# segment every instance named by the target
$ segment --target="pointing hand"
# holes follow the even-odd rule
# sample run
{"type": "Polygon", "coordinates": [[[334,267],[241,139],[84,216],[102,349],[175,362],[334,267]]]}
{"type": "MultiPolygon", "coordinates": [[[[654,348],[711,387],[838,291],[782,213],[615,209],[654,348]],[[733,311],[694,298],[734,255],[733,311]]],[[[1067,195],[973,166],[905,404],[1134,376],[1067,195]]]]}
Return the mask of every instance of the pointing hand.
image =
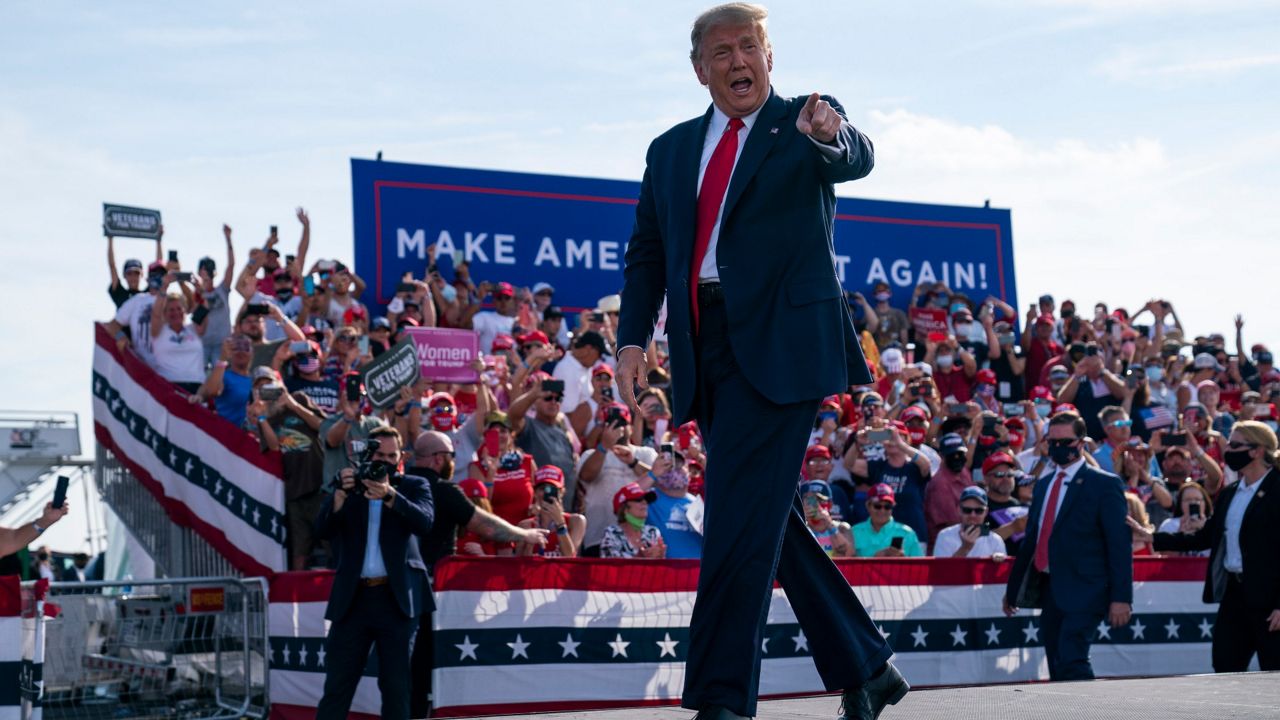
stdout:
{"type": "Polygon", "coordinates": [[[817,92],[810,95],[806,103],[800,112],[796,122],[797,129],[802,133],[824,143],[829,143],[833,142],[843,120],[839,114],[827,101],[821,99],[817,92]]]}

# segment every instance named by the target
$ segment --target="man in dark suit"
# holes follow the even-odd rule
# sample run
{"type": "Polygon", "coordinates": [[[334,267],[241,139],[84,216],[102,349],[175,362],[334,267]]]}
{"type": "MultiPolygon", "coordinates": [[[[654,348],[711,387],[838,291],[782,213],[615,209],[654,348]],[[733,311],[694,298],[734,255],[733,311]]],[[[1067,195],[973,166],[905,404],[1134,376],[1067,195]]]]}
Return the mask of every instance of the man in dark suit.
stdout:
{"type": "Polygon", "coordinates": [[[428,483],[420,477],[401,476],[392,484],[400,461],[400,437],[397,430],[384,426],[370,431],[369,440],[380,443],[371,458],[376,479],[366,478],[357,483],[352,467],[340,471],[340,485],[323,505],[316,521],[318,537],[331,541],[338,564],[325,617],[331,624],[327,641],[326,679],[316,718],[326,720],[346,717],[373,645],[377,647],[379,672],[378,683],[382,696],[381,718],[409,718],[410,646],[419,615],[430,608],[431,596],[426,591],[426,572],[416,536],[429,534],[433,524],[433,501],[428,483]]]}
{"type": "Polygon", "coordinates": [[[1083,680],[1095,677],[1089,659],[1090,641],[1104,617],[1115,628],[1129,623],[1132,600],[1132,537],[1127,521],[1127,510],[1122,481],[1115,475],[1097,469],[1086,462],[1082,450],[1086,422],[1076,413],[1062,412],[1051,418],[1047,435],[1051,464],[1050,472],[1040,478],[1035,487],[1025,536],[1012,569],[1003,603],[1006,615],[1017,613],[1019,607],[1040,607],[1039,636],[1044,644],[1050,680],[1083,680]]]}
{"type": "Polygon", "coordinates": [[[1280,525],[1280,459],[1275,432],[1258,421],[1240,421],[1233,426],[1223,460],[1237,474],[1238,480],[1222,489],[1217,498],[1214,512],[1200,529],[1187,533],[1158,533],[1153,536],[1156,551],[1211,551],[1203,594],[1205,603],[1219,603],[1212,639],[1212,664],[1215,672],[1245,672],[1256,653],[1261,671],[1280,671],[1280,545],[1277,541],[1280,525]]]}
{"type": "Polygon", "coordinates": [[[761,664],[762,636],[775,576],[786,591],[826,689],[844,691],[842,717],[873,718],[908,692],[908,684],[888,662],[891,652],[846,581],[809,532],[797,504],[795,479],[821,398],[871,381],[836,272],[832,239],[836,183],[866,176],[874,165],[872,143],[848,123],[837,101],[817,94],[789,100],[774,93],[769,81],[772,60],[763,7],[736,3],[707,10],[693,25],[691,57],[696,76],[709,89],[713,105],[701,116],[673,127],[650,145],[626,265],[620,323],[618,385],[624,399],[634,407],[634,386],[647,387],[645,354],[664,295],[668,302],[667,332],[672,366],[675,422],[697,419],[708,450],[703,556],[686,665],[683,704],[704,719],[754,715],[761,664]]]}

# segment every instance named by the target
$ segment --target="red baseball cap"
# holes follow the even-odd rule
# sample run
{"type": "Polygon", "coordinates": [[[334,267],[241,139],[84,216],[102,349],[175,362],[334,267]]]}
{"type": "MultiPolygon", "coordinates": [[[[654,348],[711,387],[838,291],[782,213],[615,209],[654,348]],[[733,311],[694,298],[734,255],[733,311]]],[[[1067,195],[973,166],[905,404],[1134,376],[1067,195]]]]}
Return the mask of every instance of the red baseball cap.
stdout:
{"type": "Polygon", "coordinates": [[[1035,323],[1038,325],[1043,324],[1053,326],[1055,321],[1052,315],[1041,314],[1037,317],[1035,323]]]}
{"type": "Polygon", "coordinates": [[[917,405],[913,405],[904,409],[900,414],[900,418],[904,425],[907,421],[916,420],[922,420],[928,423],[929,417],[928,412],[923,408],[917,405]]]}
{"type": "Polygon", "coordinates": [[[984,475],[991,472],[997,465],[1008,465],[1015,468],[1019,467],[1018,463],[1012,456],[1005,452],[997,452],[988,456],[984,461],[982,465],[982,470],[984,475]]]}
{"type": "Polygon", "coordinates": [[[507,334],[499,334],[494,337],[492,343],[491,350],[495,352],[502,350],[508,350],[513,348],[515,343],[514,338],[507,334]]]}
{"type": "Polygon", "coordinates": [[[469,498],[488,498],[488,493],[487,488],[481,480],[473,478],[468,478],[462,480],[457,483],[460,490],[469,498]]]}
{"type": "Polygon", "coordinates": [[[599,375],[606,375],[612,378],[615,374],[613,368],[606,363],[600,363],[592,368],[591,373],[592,377],[599,375]]]}
{"type": "Polygon", "coordinates": [[[988,368],[985,368],[978,371],[975,376],[975,381],[980,384],[995,385],[997,381],[997,377],[994,371],[988,368]]]}
{"type": "Polygon", "coordinates": [[[651,503],[656,500],[656,494],[653,490],[645,491],[636,483],[630,483],[622,488],[613,496],[613,506],[615,514],[620,511],[624,504],[629,501],[642,499],[651,503]]]}
{"type": "Polygon", "coordinates": [[[359,305],[352,305],[351,307],[347,308],[343,315],[344,324],[351,324],[356,318],[367,319],[367,312],[363,306],[359,305]]]}
{"type": "Polygon", "coordinates": [[[563,489],[565,485],[564,480],[564,473],[560,468],[554,465],[544,465],[536,471],[533,485],[536,486],[544,484],[554,485],[558,488],[563,489]]]}
{"type": "Polygon", "coordinates": [[[1053,407],[1052,415],[1055,415],[1066,412],[1074,413],[1078,414],[1078,409],[1073,403],[1059,403],[1053,407]]]}
{"type": "Polygon", "coordinates": [[[617,410],[620,416],[629,424],[632,420],[630,409],[624,404],[617,402],[602,404],[599,411],[601,419],[606,417],[610,410],[617,410]]]}
{"type": "Polygon", "coordinates": [[[1054,396],[1050,389],[1042,385],[1035,385],[1030,392],[1030,400],[1047,400],[1052,401],[1054,396]]]}
{"type": "Polygon", "coordinates": [[[456,406],[456,403],[452,395],[446,392],[437,392],[429,397],[427,403],[427,407],[433,407],[439,404],[445,403],[456,406]]]}
{"type": "Polygon", "coordinates": [[[830,450],[827,446],[820,444],[816,444],[807,448],[804,457],[805,462],[816,457],[820,457],[828,459],[832,459],[832,454],[830,450]]]}
{"type": "Polygon", "coordinates": [[[1024,431],[1026,427],[1025,420],[1021,417],[1016,416],[1005,419],[1004,424],[1007,428],[1016,429],[1020,431],[1024,431]]]}
{"type": "Polygon", "coordinates": [[[520,336],[517,339],[520,345],[525,345],[535,343],[550,344],[550,340],[546,334],[536,330],[520,336]]]}
{"type": "Polygon", "coordinates": [[[505,296],[509,297],[514,295],[514,288],[509,282],[498,282],[491,293],[496,297],[505,296]]]}
{"type": "Polygon", "coordinates": [[[896,497],[893,489],[889,484],[881,483],[875,486],[869,495],[869,500],[876,501],[885,501],[896,505],[896,497]]]}

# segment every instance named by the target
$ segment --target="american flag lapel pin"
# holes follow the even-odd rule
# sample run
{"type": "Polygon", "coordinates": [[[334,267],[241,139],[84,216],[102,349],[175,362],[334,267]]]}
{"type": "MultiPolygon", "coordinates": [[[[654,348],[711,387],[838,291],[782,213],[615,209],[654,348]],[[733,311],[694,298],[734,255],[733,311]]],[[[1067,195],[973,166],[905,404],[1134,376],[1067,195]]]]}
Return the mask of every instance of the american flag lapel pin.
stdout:
{"type": "Polygon", "coordinates": [[[770,134],[778,134],[779,130],[776,126],[770,129],[770,134]]]}

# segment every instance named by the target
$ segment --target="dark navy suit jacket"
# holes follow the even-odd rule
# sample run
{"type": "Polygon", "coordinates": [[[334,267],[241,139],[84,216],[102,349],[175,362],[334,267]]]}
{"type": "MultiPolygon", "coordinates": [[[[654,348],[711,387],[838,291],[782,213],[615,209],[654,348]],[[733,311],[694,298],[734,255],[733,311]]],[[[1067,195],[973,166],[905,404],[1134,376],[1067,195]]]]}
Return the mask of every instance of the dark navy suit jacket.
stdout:
{"type": "MultiPolygon", "coordinates": [[[[1126,521],[1127,504],[1123,496],[1123,483],[1119,477],[1086,464],[1073,477],[1066,480],[1069,485],[1054,524],[1049,547],[1050,588],[1056,605],[1066,612],[1107,613],[1111,602],[1132,603],[1132,535],[1126,521]]],[[[1008,581],[1007,597],[1010,604],[1019,607],[1044,607],[1044,599],[1039,597],[1039,574],[1033,562],[1048,486],[1057,473],[1056,469],[1036,483],[1026,533],[1008,581]]]]}
{"type": "MultiPolygon", "coordinates": [[[[866,176],[875,164],[872,142],[846,122],[840,132],[841,157],[829,161],[794,125],[807,97],[785,99],[771,92],[755,120],[734,169],[725,197],[716,257],[734,355],[746,379],[771,402],[787,403],[820,398],[872,380],[836,272],[832,237],[835,208],[834,184],[866,176]]],[[[667,332],[673,371],[673,413],[679,424],[694,418],[693,401],[696,386],[690,288],[695,228],[700,161],[712,112],[710,106],[703,116],[679,124],[654,140],[649,149],[632,236],[626,254],[625,279],[617,345],[647,347],[665,295],[668,300],[667,332]]],[[[844,110],[833,98],[824,97],[843,116],[844,110]]]]}
{"type": "MultiPolygon", "coordinates": [[[[380,521],[379,542],[389,584],[402,611],[411,619],[433,608],[433,602],[426,586],[426,568],[419,550],[418,535],[427,536],[433,524],[434,507],[429,484],[422,477],[404,476],[395,489],[398,496],[390,508],[383,507],[380,521]]],[[[363,496],[354,494],[347,497],[341,509],[334,513],[332,497],[326,497],[316,520],[318,536],[329,541],[337,554],[338,564],[325,616],[330,622],[342,619],[350,610],[357,591],[365,553],[369,502],[363,496]]]]}

